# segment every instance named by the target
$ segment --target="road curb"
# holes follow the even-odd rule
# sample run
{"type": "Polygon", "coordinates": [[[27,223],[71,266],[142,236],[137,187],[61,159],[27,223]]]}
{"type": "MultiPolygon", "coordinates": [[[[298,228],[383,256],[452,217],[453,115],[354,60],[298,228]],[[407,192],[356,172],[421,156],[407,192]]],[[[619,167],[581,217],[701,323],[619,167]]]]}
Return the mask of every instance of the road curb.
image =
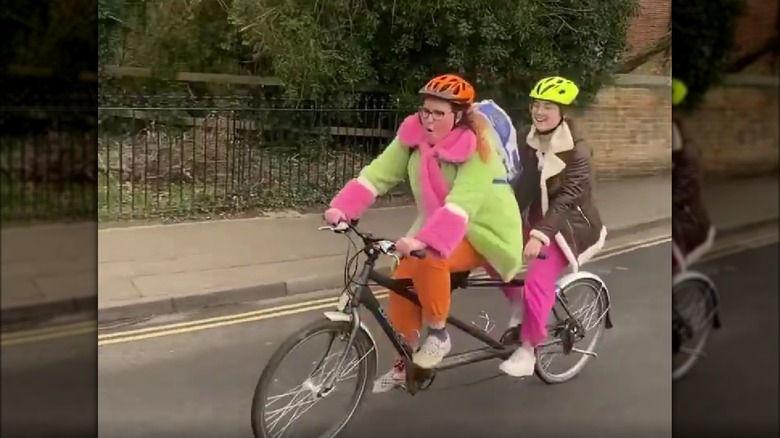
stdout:
{"type": "Polygon", "coordinates": [[[15,326],[22,324],[33,324],[53,319],[65,315],[70,315],[83,313],[94,312],[98,305],[97,295],[96,296],[84,297],[38,303],[34,304],[3,309],[0,315],[0,319],[3,327],[15,326]]]}
{"type": "MultiPolygon", "coordinates": [[[[310,276],[290,280],[286,282],[232,289],[225,289],[172,298],[168,297],[150,300],[135,300],[124,302],[116,302],[98,309],[98,321],[102,323],[120,320],[147,317],[198,310],[204,308],[255,302],[277,301],[282,300],[286,302],[306,299],[318,295],[317,292],[339,289],[343,287],[343,273],[339,271],[331,275],[310,276]]],[[[650,229],[670,221],[672,217],[661,217],[637,224],[620,227],[610,230],[609,237],[614,238],[650,229]]],[[[389,267],[379,268],[380,272],[389,273],[389,267]]]]}
{"type": "MultiPolygon", "coordinates": [[[[115,302],[98,309],[98,321],[102,323],[134,318],[149,317],[193,311],[205,308],[259,302],[267,303],[282,302],[287,303],[319,297],[332,296],[332,290],[343,288],[343,272],[338,272],[332,275],[305,277],[288,281],[238,288],[224,289],[177,297],[146,298],[115,302]]],[[[31,318],[46,319],[83,310],[94,310],[97,306],[97,299],[94,297],[75,299],[2,311],[3,326],[8,322],[26,322],[31,318]]],[[[611,239],[648,230],[671,221],[671,217],[663,217],[632,225],[613,228],[608,235],[611,239]]],[[[748,229],[776,223],[777,218],[754,221],[719,230],[719,236],[723,237],[742,232],[748,229]]],[[[383,268],[379,271],[389,272],[389,268],[383,268]]]]}

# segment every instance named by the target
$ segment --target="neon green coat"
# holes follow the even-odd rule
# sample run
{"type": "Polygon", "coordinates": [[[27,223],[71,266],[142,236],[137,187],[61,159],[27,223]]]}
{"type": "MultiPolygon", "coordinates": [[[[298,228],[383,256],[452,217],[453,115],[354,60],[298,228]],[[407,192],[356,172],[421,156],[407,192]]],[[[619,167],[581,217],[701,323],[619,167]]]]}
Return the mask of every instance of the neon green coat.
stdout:
{"type": "MultiPolygon", "coordinates": [[[[359,177],[349,182],[333,200],[331,206],[339,209],[350,219],[357,218],[380,196],[408,178],[419,214],[406,235],[424,243],[445,258],[466,238],[472,245],[501,276],[505,282],[513,278],[521,271],[523,242],[521,216],[512,190],[505,178],[505,170],[494,144],[490,144],[491,158],[485,163],[477,152],[477,136],[469,129],[457,128],[434,147],[424,142],[424,132],[417,116],[412,114],[401,124],[397,136],[383,152],[360,172],[359,177]]],[[[490,137],[490,143],[498,140],[490,137]]]]}

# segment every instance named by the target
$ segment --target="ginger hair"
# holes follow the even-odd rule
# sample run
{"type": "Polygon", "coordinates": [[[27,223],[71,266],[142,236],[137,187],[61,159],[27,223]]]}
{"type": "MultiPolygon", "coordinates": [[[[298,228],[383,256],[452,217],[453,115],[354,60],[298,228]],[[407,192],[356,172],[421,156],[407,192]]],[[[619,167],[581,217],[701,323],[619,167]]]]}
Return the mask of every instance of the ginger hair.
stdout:
{"type": "Polygon", "coordinates": [[[484,164],[492,158],[492,147],[490,143],[490,138],[489,133],[492,128],[486,119],[478,114],[476,110],[467,106],[458,106],[453,109],[463,112],[462,118],[459,124],[466,127],[475,133],[477,140],[476,150],[484,164]]]}

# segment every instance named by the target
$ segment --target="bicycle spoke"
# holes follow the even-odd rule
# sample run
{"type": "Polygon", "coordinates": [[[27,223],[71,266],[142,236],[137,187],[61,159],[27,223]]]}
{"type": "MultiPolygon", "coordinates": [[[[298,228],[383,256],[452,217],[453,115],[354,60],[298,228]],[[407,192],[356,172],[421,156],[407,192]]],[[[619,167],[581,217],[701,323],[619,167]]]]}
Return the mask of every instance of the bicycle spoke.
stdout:
{"type": "MultiPolygon", "coordinates": [[[[590,351],[594,346],[579,348],[573,346],[569,353],[565,353],[562,331],[568,330],[570,324],[574,321],[581,332],[576,334],[573,340],[575,345],[584,340],[588,333],[599,327],[608,311],[604,305],[604,290],[596,285],[587,284],[572,288],[562,293],[557,307],[562,307],[562,312],[556,312],[554,307],[555,324],[548,325],[549,338],[537,350],[538,368],[551,377],[560,377],[575,369],[577,365],[567,366],[568,371],[561,373],[549,373],[553,363],[557,357],[568,357],[572,352],[580,356],[598,357],[595,351],[590,351]],[[575,291],[578,295],[574,295],[575,291]]],[[[580,357],[576,359],[578,363],[584,358],[580,357]]]]}
{"type": "MultiPolygon", "coordinates": [[[[274,437],[281,437],[293,422],[305,414],[312,407],[320,400],[314,399],[302,412],[297,409],[290,420],[279,432],[279,433],[274,435],[274,437]]],[[[297,407],[300,408],[301,404],[297,407]]]]}
{"type": "Polygon", "coordinates": [[[702,357],[702,358],[707,356],[705,352],[700,349],[693,349],[686,347],[681,347],[679,351],[679,352],[687,355],[690,356],[702,357]]]}
{"type": "Polygon", "coordinates": [[[269,422],[268,426],[269,430],[273,430],[277,423],[292,409],[300,406],[301,401],[312,394],[306,392],[305,388],[301,388],[303,389],[297,393],[291,402],[291,405],[288,405],[283,408],[273,411],[267,413],[267,417],[270,414],[278,413],[275,418],[270,422],[268,418],[265,420],[269,422]],[[300,401],[297,397],[301,394],[304,394],[304,396],[300,401]]]}
{"type": "Polygon", "coordinates": [[[373,347],[367,351],[364,355],[356,360],[352,363],[350,365],[342,374],[342,375],[338,380],[338,382],[340,382],[348,380],[348,378],[342,376],[350,372],[362,362],[366,357],[374,351],[374,347],[373,347]]]}
{"type": "MultiPolygon", "coordinates": [[[[269,397],[270,402],[266,404],[266,408],[272,405],[278,400],[288,395],[301,392],[301,390],[293,390],[283,394],[275,396],[269,397]]],[[[295,388],[302,388],[304,384],[300,384],[295,388]]]]}
{"type": "Polygon", "coordinates": [[[341,366],[336,366],[343,354],[348,354],[352,352],[351,348],[345,349],[334,347],[335,341],[331,338],[326,353],[320,360],[313,362],[315,367],[304,382],[281,394],[267,397],[265,406],[267,410],[264,415],[268,432],[274,438],[285,436],[292,424],[303,416],[322,399],[323,390],[328,392],[336,390],[336,384],[357,378],[359,374],[354,370],[368,357],[375,352],[375,347],[371,347],[367,352],[351,360],[345,360],[341,366]],[[282,399],[289,400],[285,405],[280,404],[282,399]]]}

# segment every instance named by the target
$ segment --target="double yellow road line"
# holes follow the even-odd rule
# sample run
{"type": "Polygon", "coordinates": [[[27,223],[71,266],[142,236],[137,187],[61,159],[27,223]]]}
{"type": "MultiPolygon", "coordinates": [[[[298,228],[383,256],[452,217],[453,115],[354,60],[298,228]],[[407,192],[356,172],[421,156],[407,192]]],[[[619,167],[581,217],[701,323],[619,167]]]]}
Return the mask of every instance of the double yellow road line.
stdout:
{"type": "MultiPolygon", "coordinates": [[[[336,305],[339,297],[332,297],[271,308],[186,322],[132,330],[116,333],[102,334],[98,336],[98,345],[103,346],[164,336],[187,333],[208,329],[293,315],[311,311],[331,308],[336,305]]],[[[671,239],[667,236],[660,236],[654,238],[632,243],[611,249],[593,260],[611,257],[641,248],[666,242],[671,239]]],[[[375,295],[379,300],[388,297],[388,290],[377,288],[375,295]]]]}
{"type": "MultiPolygon", "coordinates": [[[[192,332],[281,317],[330,308],[336,305],[338,297],[329,297],[264,309],[191,321],[97,335],[98,346],[104,346],[192,332]]],[[[2,336],[2,347],[38,342],[89,333],[97,332],[97,325],[93,320],[88,322],[7,334],[2,336]]],[[[670,241],[670,236],[666,235],[629,243],[616,247],[606,249],[592,261],[602,260],[639,249],[665,243],[670,241]]],[[[378,299],[387,298],[388,291],[379,288],[375,293],[378,299]]]]}
{"type": "Polygon", "coordinates": [[[93,320],[75,323],[59,325],[4,334],[0,336],[1,340],[0,345],[4,348],[17,345],[46,341],[91,333],[95,333],[97,329],[97,322],[93,320]]]}

